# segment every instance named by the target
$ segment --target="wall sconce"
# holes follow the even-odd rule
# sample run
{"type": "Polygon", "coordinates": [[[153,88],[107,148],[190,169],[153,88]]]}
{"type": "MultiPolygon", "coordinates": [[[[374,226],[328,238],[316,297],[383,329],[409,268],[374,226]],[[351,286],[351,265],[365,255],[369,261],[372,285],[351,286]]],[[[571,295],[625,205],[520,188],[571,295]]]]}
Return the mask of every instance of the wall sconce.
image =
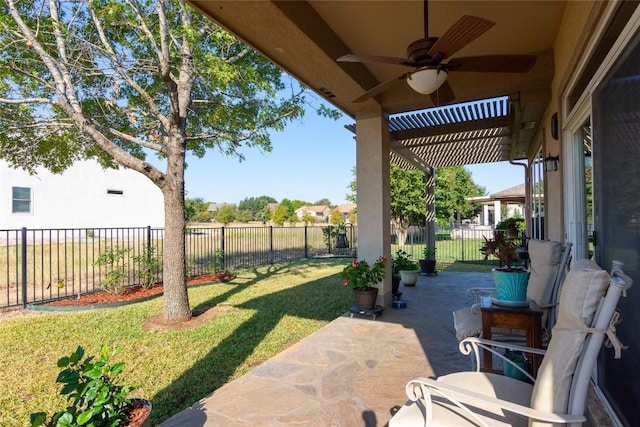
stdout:
{"type": "Polygon", "coordinates": [[[549,154],[544,160],[544,168],[545,172],[554,172],[558,170],[559,156],[551,156],[550,153],[549,154]]]}

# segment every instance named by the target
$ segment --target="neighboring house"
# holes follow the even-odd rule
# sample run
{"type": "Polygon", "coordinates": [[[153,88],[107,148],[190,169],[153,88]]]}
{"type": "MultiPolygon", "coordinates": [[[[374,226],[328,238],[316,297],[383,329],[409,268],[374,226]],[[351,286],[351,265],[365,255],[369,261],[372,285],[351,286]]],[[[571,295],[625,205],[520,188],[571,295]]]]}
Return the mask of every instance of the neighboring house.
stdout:
{"type": "Polygon", "coordinates": [[[343,221],[343,222],[348,223],[350,222],[350,217],[352,212],[357,208],[357,204],[353,203],[347,203],[341,205],[337,207],[337,210],[341,213],[343,221]]]}
{"type": "Polygon", "coordinates": [[[294,212],[299,217],[297,218],[303,219],[306,214],[314,218],[315,218],[316,222],[328,222],[330,215],[330,208],[326,205],[315,205],[311,206],[305,206],[301,207],[294,212]]]}
{"type": "Polygon", "coordinates": [[[78,161],[61,174],[54,174],[43,168],[38,168],[33,176],[21,169],[13,169],[6,162],[0,161],[0,229],[39,228],[87,228],[140,227],[146,226],[164,227],[164,209],[162,193],[150,180],[141,174],[129,169],[104,169],[94,160],[78,161]]]}
{"type": "Polygon", "coordinates": [[[506,208],[507,218],[514,216],[525,217],[526,196],[526,192],[525,183],[485,196],[474,197],[466,199],[472,203],[482,205],[482,210],[478,215],[476,222],[481,225],[489,225],[496,226],[502,219],[503,208],[506,208]]]}
{"type": "Polygon", "coordinates": [[[207,210],[213,215],[214,214],[221,208],[227,206],[233,207],[237,206],[235,204],[225,203],[210,203],[207,210]]]}

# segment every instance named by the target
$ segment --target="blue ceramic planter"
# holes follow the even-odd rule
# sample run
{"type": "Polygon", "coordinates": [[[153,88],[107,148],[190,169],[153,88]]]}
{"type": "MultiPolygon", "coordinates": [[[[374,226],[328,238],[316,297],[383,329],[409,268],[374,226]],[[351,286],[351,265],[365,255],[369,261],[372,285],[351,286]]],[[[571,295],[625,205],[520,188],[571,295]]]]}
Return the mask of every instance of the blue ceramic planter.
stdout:
{"type": "Polygon", "coordinates": [[[526,301],[526,294],[529,277],[529,272],[524,270],[520,271],[501,271],[497,269],[493,269],[493,275],[496,288],[496,295],[498,300],[512,302],[522,302],[526,301]]]}

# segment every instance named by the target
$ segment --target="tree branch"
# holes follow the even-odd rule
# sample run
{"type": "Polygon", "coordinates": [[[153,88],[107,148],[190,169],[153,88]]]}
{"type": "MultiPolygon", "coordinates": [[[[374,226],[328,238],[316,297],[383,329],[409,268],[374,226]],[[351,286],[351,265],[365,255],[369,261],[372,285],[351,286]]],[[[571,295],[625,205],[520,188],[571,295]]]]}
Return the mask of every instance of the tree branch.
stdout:
{"type": "Polygon", "coordinates": [[[70,110],[80,113],[80,107],[77,99],[70,87],[68,91],[66,85],[68,81],[63,74],[62,70],[58,67],[59,63],[49,55],[34,35],[31,30],[22,19],[17,10],[15,5],[14,0],[6,0],[10,13],[17,24],[23,36],[26,40],[27,45],[36,51],[51,74],[55,83],[55,89],[61,104],[67,104],[70,110]]]}
{"type": "Polygon", "coordinates": [[[101,22],[100,22],[93,9],[90,9],[90,11],[92,18],[100,39],[103,45],[105,53],[110,60],[114,68],[120,77],[124,80],[137,92],[141,95],[149,107],[153,115],[162,125],[164,127],[168,129],[169,123],[167,119],[160,111],[158,107],[149,94],[132,79],[124,69],[117,56],[113,48],[107,39],[101,22]]]}
{"type": "Polygon", "coordinates": [[[46,98],[41,98],[35,97],[35,98],[13,99],[4,98],[0,98],[0,103],[7,104],[30,104],[34,103],[45,104],[54,104],[52,101],[46,98]]]}
{"type": "Polygon", "coordinates": [[[149,141],[146,141],[142,139],[134,137],[130,135],[119,131],[113,128],[109,128],[109,132],[115,136],[144,147],[160,152],[165,155],[167,154],[165,150],[161,144],[156,144],[149,141]]]}

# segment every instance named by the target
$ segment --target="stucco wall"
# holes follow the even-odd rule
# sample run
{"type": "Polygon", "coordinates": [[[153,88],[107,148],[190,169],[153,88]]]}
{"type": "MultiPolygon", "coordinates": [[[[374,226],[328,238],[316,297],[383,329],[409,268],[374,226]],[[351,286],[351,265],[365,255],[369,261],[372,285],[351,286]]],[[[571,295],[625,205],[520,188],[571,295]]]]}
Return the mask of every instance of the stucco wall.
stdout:
{"type": "Polygon", "coordinates": [[[138,172],[122,168],[117,170],[104,170],[93,160],[76,163],[62,174],[55,175],[42,168],[38,169],[36,175],[30,176],[26,171],[9,168],[6,163],[0,161],[0,229],[35,228],[87,228],[110,227],[139,227],[143,226],[164,227],[164,213],[162,193],[152,182],[138,172]],[[32,201],[30,213],[12,213],[12,190],[14,186],[31,188],[31,197],[32,201]],[[106,190],[122,191],[122,195],[109,195],[106,190]]]}
{"type": "Polygon", "coordinates": [[[563,167],[562,148],[562,114],[560,98],[568,80],[575,71],[576,64],[584,47],[585,41],[591,30],[588,25],[591,13],[594,9],[600,7],[597,2],[569,1],[566,6],[565,11],[559,31],[554,44],[554,78],[552,84],[552,98],[543,120],[542,144],[544,156],[549,154],[553,156],[560,155],[559,171],[547,173],[545,179],[545,190],[546,194],[545,215],[546,237],[552,240],[564,241],[565,237],[563,219],[564,215],[563,204],[563,175],[570,172],[563,167]],[[557,112],[559,117],[559,135],[557,141],[552,137],[550,124],[552,115],[557,112]]]}

